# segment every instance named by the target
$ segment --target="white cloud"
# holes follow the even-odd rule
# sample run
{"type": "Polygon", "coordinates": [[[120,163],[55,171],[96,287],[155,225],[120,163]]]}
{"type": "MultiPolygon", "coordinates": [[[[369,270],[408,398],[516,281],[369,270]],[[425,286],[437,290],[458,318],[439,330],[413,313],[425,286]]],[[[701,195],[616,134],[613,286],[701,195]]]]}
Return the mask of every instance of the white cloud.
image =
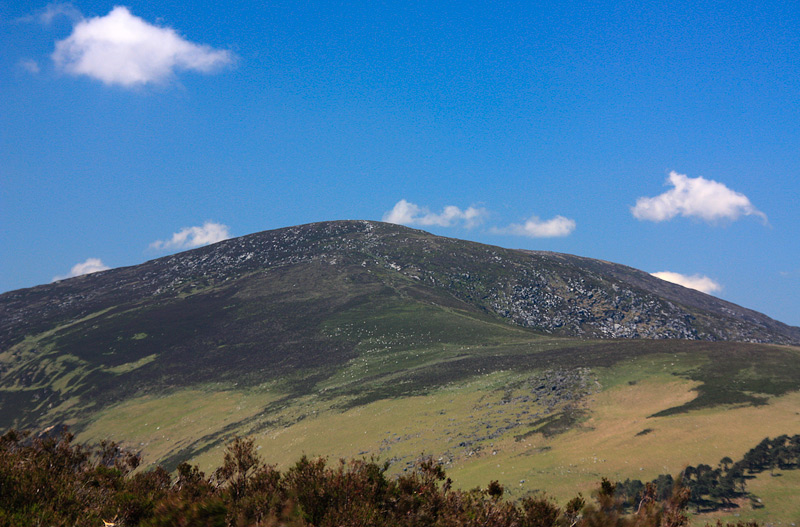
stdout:
{"type": "Polygon", "coordinates": [[[45,9],[38,16],[38,20],[42,23],[48,25],[52,23],[55,18],[63,16],[75,23],[83,19],[83,16],[76,7],[69,3],[52,3],[47,5],[45,9]]]}
{"type": "Polygon", "coordinates": [[[529,218],[524,224],[512,224],[503,228],[493,228],[492,232],[496,234],[514,235],[523,236],[534,238],[559,237],[564,237],[569,235],[576,229],[576,223],[574,220],[558,215],[548,220],[542,220],[534,215],[529,218]]]}
{"type": "Polygon", "coordinates": [[[630,211],[637,219],[659,222],[671,219],[678,215],[689,217],[697,217],[709,222],[726,219],[735,220],[744,215],[756,215],[766,222],[767,218],[765,214],[754,207],[746,196],[730,189],[722,183],[700,177],[693,178],[671,171],[667,182],[673,189],[654,197],[640,197],[630,211]]]}
{"type": "Polygon", "coordinates": [[[194,248],[215,243],[230,238],[229,228],[225,225],[208,221],[201,226],[187,227],[173,234],[170,240],[162,240],[156,241],[150,244],[150,249],[163,250],[181,250],[194,248]]]}
{"type": "Polygon", "coordinates": [[[79,10],[70,3],[63,3],[55,2],[48,5],[37,13],[20,17],[15,20],[21,23],[40,23],[44,25],[51,25],[55,19],[62,16],[74,23],[80,21],[83,17],[79,10]]]}
{"type": "Polygon", "coordinates": [[[722,290],[722,285],[707,276],[696,274],[689,276],[674,272],[666,271],[661,272],[651,273],[654,276],[663,280],[697,290],[708,294],[722,290]]]}
{"type": "Polygon", "coordinates": [[[88,258],[85,262],[79,263],[72,267],[69,274],[64,276],[57,276],[53,278],[53,281],[61,280],[87,274],[108,270],[111,268],[107,266],[98,258],[88,258]]]}
{"type": "Polygon", "coordinates": [[[454,206],[446,206],[440,214],[431,213],[428,208],[419,206],[402,199],[392,209],[383,215],[383,221],[391,223],[407,225],[434,226],[449,227],[461,222],[468,229],[483,223],[488,215],[488,211],[483,208],[478,208],[471,206],[464,210],[454,206]]]}
{"type": "Polygon", "coordinates": [[[38,64],[35,60],[29,59],[24,59],[19,62],[20,67],[21,67],[30,73],[34,74],[38,74],[40,72],[40,68],[38,64]]]}
{"type": "Polygon", "coordinates": [[[173,29],[153,25],[131,14],[126,7],[117,6],[106,16],[83,19],[76,23],[70,36],[56,43],[52,59],[58,68],[75,75],[85,75],[109,85],[121,85],[125,87],[141,86],[150,83],[161,83],[171,78],[176,70],[192,70],[208,73],[232,62],[234,56],[228,51],[214,49],[206,45],[195,44],[184,39],[173,29]]]}

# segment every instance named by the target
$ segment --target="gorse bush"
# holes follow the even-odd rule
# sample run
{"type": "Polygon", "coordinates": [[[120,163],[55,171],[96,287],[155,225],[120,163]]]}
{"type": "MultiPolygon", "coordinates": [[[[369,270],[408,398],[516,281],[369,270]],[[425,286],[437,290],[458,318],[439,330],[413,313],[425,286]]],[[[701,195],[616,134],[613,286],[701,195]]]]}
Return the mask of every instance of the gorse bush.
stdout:
{"type": "Polygon", "coordinates": [[[648,483],[636,511],[625,513],[623,499],[617,496],[615,485],[604,479],[590,504],[580,494],[562,507],[544,495],[529,496],[516,503],[503,498],[504,488],[494,480],[485,489],[455,490],[441,466],[429,460],[419,463],[414,471],[395,477],[387,477],[388,464],[369,460],[342,461],[330,467],[324,459],[303,458],[283,473],[259,459],[251,439],[236,438],[227,448],[222,465],[208,477],[196,467],[183,463],[172,476],[160,467],[144,472],[134,472],[141,458],[108,441],[92,448],[74,444],[72,435],[63,430],[37,437],[13,430],[0,437],[0,525],[13,527],[82,525],[102,527],[105,521],[119,527],[209,527],[290,526],[341,527],[370,526],[425,527],[429,526],[450,527],[470,525],[495,527],[679,527],[687,525],[685,510],[690,491],[677,485],[666,499],[659,500],[654,485],[648,483]]]}
{"type": "Polygon", "coordinates": [[[139,464],[139,456],[122,450],[116,443],[103,441],[98,447],[88,448],[72,443],[73,436],[65,430],[32,438],[27,433],[12,430],[0,437],[0,524],[18,527],[33,525],[102,525],[102,519],[123,515],[132,526],[152,513],[153,504],[171,489],[171,476],[160,468],[141,474],[129,475],[139,464]]]}

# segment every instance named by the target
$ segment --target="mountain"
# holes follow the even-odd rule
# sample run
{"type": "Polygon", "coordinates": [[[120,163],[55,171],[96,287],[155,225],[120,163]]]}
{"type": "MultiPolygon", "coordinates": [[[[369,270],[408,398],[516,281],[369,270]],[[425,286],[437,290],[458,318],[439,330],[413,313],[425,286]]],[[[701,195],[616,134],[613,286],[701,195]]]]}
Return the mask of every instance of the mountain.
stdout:
{"type": "Polygon", "coordinates": [[[340,221],[319,223],[258,233],[126,268],[115,269],[0,295],[0,346],[4,349],[18,341],[27,333],[36,332],[65,321],[72,321],[111,306],[169,303],[192,294],[212,290],[245,291],[252,281],[306,269],[313,275],[292,286],[303,292],[316,283],[312,278],[320,273],[350,274],[352,280],[386,284],[414,280],[412,290],[458,302],[465,309],[475,309],[504,319],[514,324],[554,334],[592,338],[675,338],[800,344],[800,328],[787,326],[766,316],[703,293],[655,278],[647,273],[609,262],[550,252],[512,250],[438,236],[396,225],[363,221],[340,221]],[[328,271],[313,270],[326,264],[328,271]]]}
{"type": "Polygon", "coordinates": [[[714,463],[723,456],[739,457],[767,434],[800,433],[795,410],[800,401],[800,328],[787,326],[764,315],[622,265],[564,254],[508,249],[442,237],[396,225],[364,221],[337,221],[311,224],[252,234],[125,268],[114,269],[0,295],[0,429],[68,423],[82,440],[115,439],[142,449],[147,463],[164,462],[169,469],[187,458],[212,467],[231,434],[252,434],[277,464],[304,453],[338,456],[379,455],[401,470],[424,452],[438,456],[461,484],[484,483],[487,468],[503,463],[506,482],[522,492],[529,481],[548,477],[545,488],[573,496],[575,488],[591,488],[599,477],[649,477],[693,463],[714,463]],[[597,460],[610,460],[599,475],[597,460]]]}

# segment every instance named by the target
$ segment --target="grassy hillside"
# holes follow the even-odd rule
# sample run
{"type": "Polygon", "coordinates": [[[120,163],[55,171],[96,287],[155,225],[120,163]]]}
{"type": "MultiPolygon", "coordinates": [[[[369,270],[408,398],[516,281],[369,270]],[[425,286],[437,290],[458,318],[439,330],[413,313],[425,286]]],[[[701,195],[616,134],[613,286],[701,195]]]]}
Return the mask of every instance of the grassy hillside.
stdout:
{"type": "MultiPolygon", "coordinates": [[[[452,346],[441,356],[425,348],[386,351],[392,344],[373,333],[372,338],[385,345],[366,360],[354,359],[338,374],[308,393],[288,392],[280,382],[248,388],[208,386],[134,398],[97,413],[78,437],[86,441],[109,437],[143,449],[146,462],[166,462],[169,467],[188,457],[207,469],[220,464],[223,443],[234,434],[253,435],[263,457],[283,468],[303,454],[340,458],[377,456],[392,463],[391,472],[400,474],[425,454],[443,463],[456,484],[465,489],[484,483],[488,475],[501,481],[515,497],[541,488],[562,500],[593,488],[601,477],[649,480],[662,473],[676,474],[688,464],[715,464],[726,455],[736,459],[766,436],[800,433],[800,392],[784,383],[797,372],[784,371],[780,364],[797,364],[800,349],[719,343],[663,342],[583,342],[577,349],[571,341],[543,338],[508,346],[452,346]],[[772,361],[755,362],[735,371],[727,357],[750,353],[772,356],[772,361]],[[731,373],[736,389],[717,390],[714,365],[731,373]],[[773,393],[750,391],[756,386],[769,386],[773,393]],[[711,401],[697,405],[704,393],[711,401]],[[772,390],[778,384],[787,390],[772,390]]],[[[790,520],[793,512],[780,497],[786,486],[765,484],[761,475],[757,494],[765,504],[753,517],[790,520]]],[[[749,518],[746,507],[734,513],[749,518]]]]}

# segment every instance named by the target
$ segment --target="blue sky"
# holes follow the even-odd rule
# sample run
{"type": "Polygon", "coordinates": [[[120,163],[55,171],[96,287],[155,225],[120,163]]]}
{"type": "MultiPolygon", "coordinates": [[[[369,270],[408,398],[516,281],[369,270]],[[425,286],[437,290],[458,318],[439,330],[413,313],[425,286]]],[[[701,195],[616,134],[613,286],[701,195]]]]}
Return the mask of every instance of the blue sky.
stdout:
{"type": "Polygon", "coordinates": [[[54,3],[0,1],[0,292],[30,286],[86,271],[129,265],[223,238],[309,222],[339,219],[391,220],[445,235],[514,248],[551,250],[614,261],[650,272],[669,272],[695,279],[694,286],[794,325],[800,325],[800,154],[800,6],[795,2],[382,2],[98,2],[54,3]]]}

